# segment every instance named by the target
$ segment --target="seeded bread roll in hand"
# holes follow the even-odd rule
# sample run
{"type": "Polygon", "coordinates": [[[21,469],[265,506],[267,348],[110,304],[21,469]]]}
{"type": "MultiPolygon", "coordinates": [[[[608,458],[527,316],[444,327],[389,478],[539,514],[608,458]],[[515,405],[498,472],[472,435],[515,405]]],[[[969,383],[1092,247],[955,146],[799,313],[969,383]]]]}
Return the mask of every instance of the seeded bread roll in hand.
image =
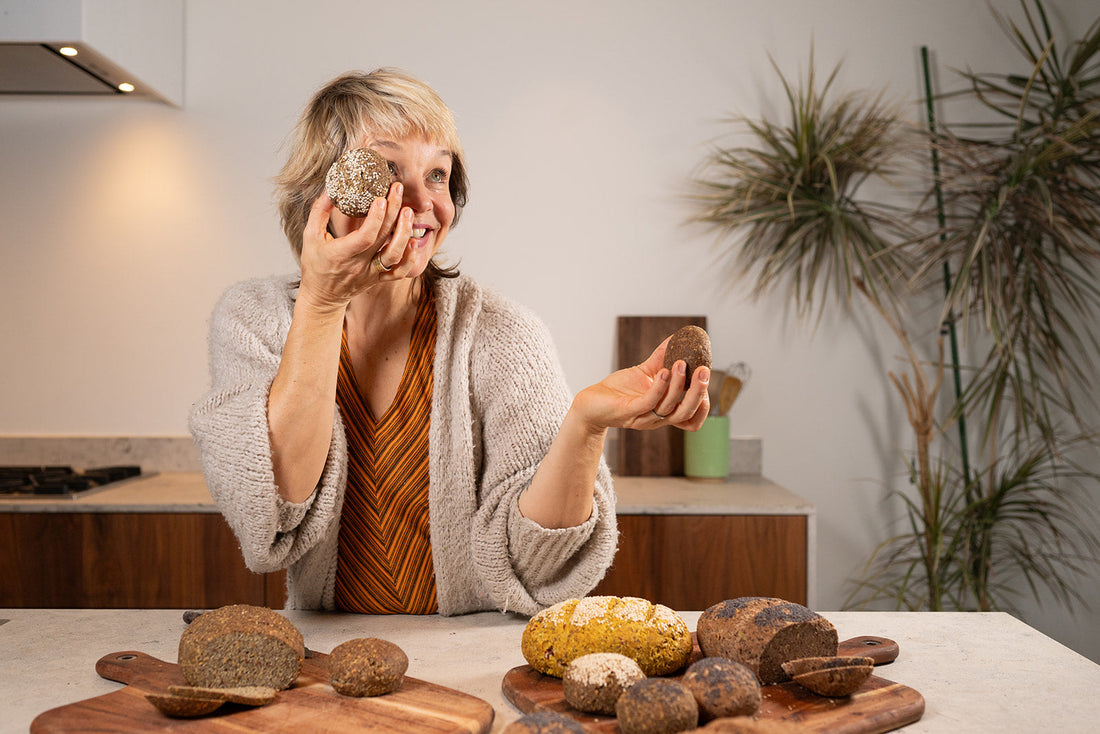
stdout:
{"type": "Polygon", "coordinates": [[[712,361],[711,343],[707,332],[698,326],[689,325],[679,328],[670,338],[666,350],[664,361],[664,367],[670,370],[677,360],[684,360],[686,364],[686,372],[685,389],[690,386],[691,378],[695,370],[701,366],[711,367],[712,361]]]}
{"type": "Polygon", "coordinates": [[[391,183],[391,175],[388,162],[382,155],[369,148],[356,148],[347,151],[333,163],[326,174],[326,191],[336,207],[347,216],[356,217],[365,216],[375,198],[387,196],[391,183]]]}

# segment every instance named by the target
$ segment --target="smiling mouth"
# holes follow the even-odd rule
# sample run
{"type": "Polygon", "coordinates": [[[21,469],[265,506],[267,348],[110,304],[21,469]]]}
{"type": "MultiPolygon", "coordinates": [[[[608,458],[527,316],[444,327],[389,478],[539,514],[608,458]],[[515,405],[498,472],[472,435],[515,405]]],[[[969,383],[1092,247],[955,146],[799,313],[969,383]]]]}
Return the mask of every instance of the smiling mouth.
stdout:
{"type": "Polygon", "coordinates": [[[411,236],[416,239],[419,239],[425,236],[428,231],[426,227],[413,227],[411,232],[411,236]]]}

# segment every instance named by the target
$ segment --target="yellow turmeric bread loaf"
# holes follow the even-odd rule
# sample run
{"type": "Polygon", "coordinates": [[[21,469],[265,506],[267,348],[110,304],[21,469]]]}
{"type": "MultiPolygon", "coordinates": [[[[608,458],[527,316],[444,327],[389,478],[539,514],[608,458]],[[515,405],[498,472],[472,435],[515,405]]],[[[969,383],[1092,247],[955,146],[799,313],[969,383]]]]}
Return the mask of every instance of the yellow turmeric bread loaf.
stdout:
{"type": "Polygon", "coordinates": [[[663,675],[677,670],[687,663],[692,651],[691,633],[683,619],[669,608],[643,599],[631,597],[596,596],[564,601],[540,612],[530,619],[523,633],[521,646],[524,657],[536,671],[561,678],[569,663],[582,655],[599,652],[618,653],[634,659],[647,676],[663,675]]]}

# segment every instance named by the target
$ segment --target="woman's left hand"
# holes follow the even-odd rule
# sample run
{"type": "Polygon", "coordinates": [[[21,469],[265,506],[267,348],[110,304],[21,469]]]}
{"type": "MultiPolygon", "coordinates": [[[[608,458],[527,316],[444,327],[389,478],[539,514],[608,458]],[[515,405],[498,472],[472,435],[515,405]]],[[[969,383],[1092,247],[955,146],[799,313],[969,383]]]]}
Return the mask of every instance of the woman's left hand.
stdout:
{"type": "Polygon", "coordinates": [[[691,378],[690,386],[685,392],[686,366],[682,360],[676,362],[671,370],[663,367],[665,351],[669,342],[666,338],[643,364],[618,371],[578,394],[574,402],[584,420],[594,428],[616,427],[649,430],[669,425],[694,432],[701,427],[711,409],[707,390],[711,371],[706,367],[697,368],[691,378]]]}

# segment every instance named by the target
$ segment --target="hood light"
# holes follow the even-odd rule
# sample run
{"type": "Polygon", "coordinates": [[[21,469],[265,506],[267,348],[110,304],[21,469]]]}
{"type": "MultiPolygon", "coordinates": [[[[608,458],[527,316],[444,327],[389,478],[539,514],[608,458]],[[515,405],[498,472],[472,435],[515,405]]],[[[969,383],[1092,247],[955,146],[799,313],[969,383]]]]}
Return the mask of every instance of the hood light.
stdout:
{"type": "Polygon", "coordinates": [[[73,57],[78,55],[77,49],[70,46],[64,46],[58,49],[58,51],[61,55],[69,57],[73,57]]]}
{"type": "Polygon", "coordinates": [[[135,88],[133,84],[127,82],[123,82],[118,85],[118,89],[123,92],[133,92],[135,88]]]}

